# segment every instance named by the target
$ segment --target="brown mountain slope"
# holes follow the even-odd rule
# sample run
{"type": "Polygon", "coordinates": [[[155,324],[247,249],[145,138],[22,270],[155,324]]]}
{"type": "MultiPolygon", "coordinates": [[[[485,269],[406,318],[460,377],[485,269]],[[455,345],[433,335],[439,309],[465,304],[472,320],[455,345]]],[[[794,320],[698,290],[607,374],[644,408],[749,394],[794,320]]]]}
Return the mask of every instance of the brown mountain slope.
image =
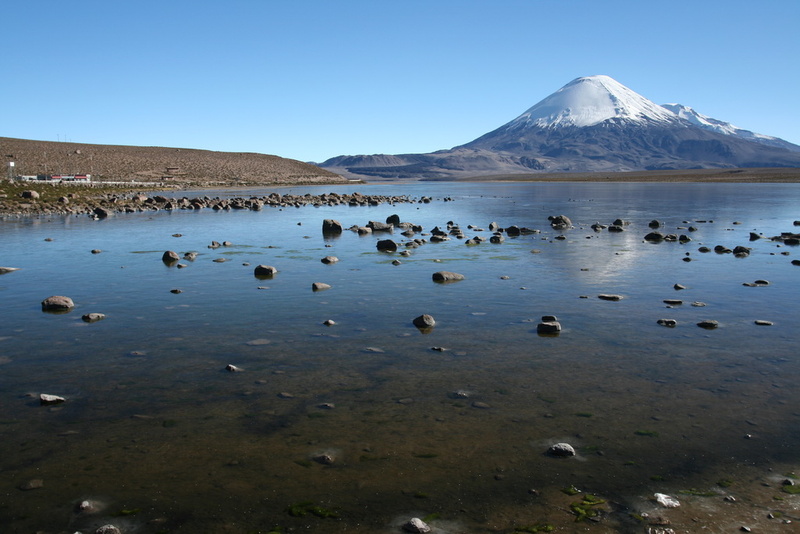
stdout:
{"type": "Polygon", "coordinates": [[[91,174],[94,180],[208,184],[219,183],[244,185],[257,184],[306,184],[347,182],[341,176],[307,163],[266,154],[219,152],[195,149],[82,144],[78,143],[39,141],[0,137],[0,155],[3,159],[3,178],[9,161],[15,161],[14,174],[19,175],[58,174],[91,174]]]}

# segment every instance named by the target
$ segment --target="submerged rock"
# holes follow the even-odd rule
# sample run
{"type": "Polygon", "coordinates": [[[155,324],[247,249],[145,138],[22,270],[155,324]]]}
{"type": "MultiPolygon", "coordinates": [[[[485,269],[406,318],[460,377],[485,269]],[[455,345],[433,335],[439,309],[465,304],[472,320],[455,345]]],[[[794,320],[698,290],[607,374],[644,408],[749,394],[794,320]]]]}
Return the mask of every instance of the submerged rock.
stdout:
{"type": "Polygon", "coordinates": [[[330,454],[324,453],[315,456],[312,458],[314,461],[323,465],[331,465],[335,463],[335,457],[330,454]]]}
{"type": "Polygon", "coordinates": [[[40,489],[44,487],[44,483],[43,479],[32,479],[18,486],[19,489],[23,491],[28,491],[36,489],[40,489]]]}
{"type": "Polygon", "coordinates": [[[557,443],[548,448],[547,453],[548,455],[556,457],[571,457],[577,455],[574,447],[567,443],[557,443]]]}
{"type": "Polygon", "coordinates": [[[83,322],[92,323],[105,319],[105,315],[101,313],[96,313],[91,313],[83,314],[82,318],[83,322]]]}

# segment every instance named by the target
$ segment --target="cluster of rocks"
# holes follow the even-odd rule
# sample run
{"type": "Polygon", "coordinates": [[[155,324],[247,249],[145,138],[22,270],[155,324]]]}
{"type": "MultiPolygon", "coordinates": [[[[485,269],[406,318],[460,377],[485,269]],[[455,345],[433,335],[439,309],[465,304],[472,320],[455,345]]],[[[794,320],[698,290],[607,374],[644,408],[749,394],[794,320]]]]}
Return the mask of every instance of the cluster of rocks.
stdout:
{"type": "Polygon", "coordinates": [[[263,196],[225,198],[204,196],[188,197],[171,197],[159,194],[150,196],[138,192],[130,195],[120,194],[105,194],[83,199],[71,194],[59,198],[58,202],[45,205],[39,203],[39,193],[33,190],[21,192],[22,197],[32,202],[20,205],[17,211],[21,214],[39,213],[54,214],[86,214],[95,219],[105,218],[115,213],[133,213],[166,210],[196,210],[211,209],[217,211],[246,210],[259,211],[265,208],[285,208],[311,206],[315,207],[344,205],[353,206],[377,206],[383,204],[416,203],[429,203],[433,201],[432,197],[411,198],[405,195],[366,195],[355,192],[351,194],[342,194],[333,192],[317,195],[307,194],[301,195],[273,193],[263,196]]]}

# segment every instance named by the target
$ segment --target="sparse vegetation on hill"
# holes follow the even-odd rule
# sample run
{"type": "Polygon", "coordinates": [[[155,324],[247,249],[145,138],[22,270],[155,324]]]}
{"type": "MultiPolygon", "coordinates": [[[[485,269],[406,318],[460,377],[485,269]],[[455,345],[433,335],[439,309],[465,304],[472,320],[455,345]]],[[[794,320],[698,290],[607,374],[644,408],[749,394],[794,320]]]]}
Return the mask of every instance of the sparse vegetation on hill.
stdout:
{"type": "Polygon", "coordinates": [[[4,158],[3,172],[7,172],[7,161],[15,161],[15,174],[22,175],[53,174],[92,174],[93,180],[114,181],[161,182],[166,185],[173,184],[181,186],[231,185],[308,184],[343,183],[347,180],[336,174],[307,163],[266,154],[221,152],[194,149],[83,144],[79,143],[40,141],[0,137],[0,156],[4,158]]]}

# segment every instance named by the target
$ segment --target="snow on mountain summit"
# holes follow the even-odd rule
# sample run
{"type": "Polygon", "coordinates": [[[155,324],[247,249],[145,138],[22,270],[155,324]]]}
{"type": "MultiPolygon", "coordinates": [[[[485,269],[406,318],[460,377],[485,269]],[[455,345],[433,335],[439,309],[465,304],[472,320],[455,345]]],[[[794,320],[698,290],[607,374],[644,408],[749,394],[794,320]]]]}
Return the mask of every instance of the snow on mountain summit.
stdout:
{"type": "Polygon", "coordinates": [[[512,122],[509,127],[525,127],[536,126],[545,128],[567,126],[586,127],[598,124],[609,119],[618,119],[626,121],[642,122],[649,121],[672,123],[676,122],[676,115],[668,110],[652,102],[608,76],[596,75],[575,79],[529,109],[512,122]]]}
{"type": "Polygon", "coordinates": [[[752,139],[758,138],[775,139],[774,137],[758,134],[735,126],[730,123],[709,117],[698,112],[690,107],[679,104],[669,103],[661,106],[671,111],[681,118],[687,120],[696,126],[727,135],[732,135],[752,139]]]}

